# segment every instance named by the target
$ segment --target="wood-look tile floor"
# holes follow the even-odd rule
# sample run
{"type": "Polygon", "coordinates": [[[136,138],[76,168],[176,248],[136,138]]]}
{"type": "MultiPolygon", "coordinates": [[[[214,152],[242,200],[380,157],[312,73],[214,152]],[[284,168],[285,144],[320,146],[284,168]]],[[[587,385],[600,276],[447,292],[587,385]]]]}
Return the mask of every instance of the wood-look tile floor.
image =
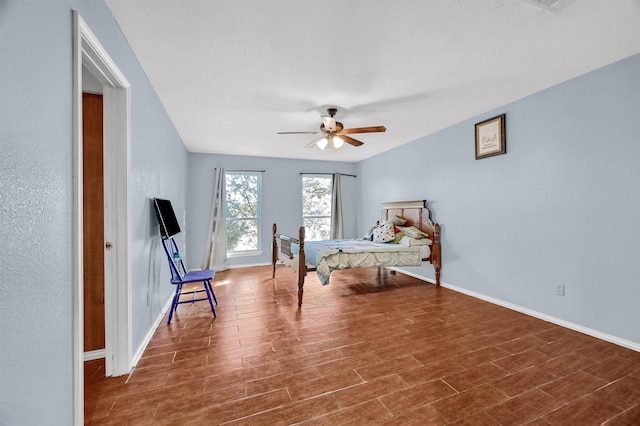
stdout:
{"type": "Polygon", "coordinates": [[[271,267],[253,267],[217,273],[214,286],[219,302],[217,319],[212,318],[207,302],[181,306],[171,325],[162,322],[131,376],[104,379],[101,361],[88,362],[85,369],[85,420],[90,425],[287,425],[291,424],[314,425],[515,425],[640,425],[640,353],[636,352],[525,315],[402,275],[375,268],[333,272],[330,285],[322,287],[313,272],[307,278],[302,310],[297,307],[295,275],[285,267],[278,267],[277,279],[271,279],[271,267]]]}

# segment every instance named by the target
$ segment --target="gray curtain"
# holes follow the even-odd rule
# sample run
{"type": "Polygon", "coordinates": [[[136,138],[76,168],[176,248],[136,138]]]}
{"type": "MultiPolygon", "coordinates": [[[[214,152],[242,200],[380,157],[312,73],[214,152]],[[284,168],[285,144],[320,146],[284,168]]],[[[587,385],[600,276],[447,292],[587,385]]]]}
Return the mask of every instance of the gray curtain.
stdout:
{"type": "Polygon", "coordinates": [[[331,226],[331,234],[330,239],[343,239],[343,228],[342,207],[341,198],[340,173],[334,173],[333,176],[332,199],[331,226]]]}
{"type": "Polygon", "coordinates": [[[202,269],[212,269],[216,271],[223,271],[228,269],[227,258],[227,243],[226,220],[225,209],[226,211],[225,194],[225,178],[224,169],[217,167],[214,171],[214,185],[212,211],[204,258],[202,264],[202,269]]]}

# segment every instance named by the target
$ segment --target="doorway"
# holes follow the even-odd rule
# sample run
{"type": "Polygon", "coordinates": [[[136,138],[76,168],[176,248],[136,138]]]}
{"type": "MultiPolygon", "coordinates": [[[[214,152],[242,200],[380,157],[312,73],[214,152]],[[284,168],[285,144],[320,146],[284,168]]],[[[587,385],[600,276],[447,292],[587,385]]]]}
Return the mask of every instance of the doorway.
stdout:
{"type": "Polygon", "coordinates": [[[130,85],[103,47],[78,13],[74,10],[74,63],[73,67],[74,131],[74,254],[73,313],[74,347],[73,351],[74,377],[74,425],[84,425],[84,265],[85,261],[83,236],[84,214],[83,143],[83,104],[82,99],[83,77],[92,77],[101,85],[103,105],[103,128],[104,238],[100,251],[104,256],[104,336],[105,376],[127,375],[131,367],[130,262],[129,253],[130,236],[128,183],[129,151],[130,85]]]}

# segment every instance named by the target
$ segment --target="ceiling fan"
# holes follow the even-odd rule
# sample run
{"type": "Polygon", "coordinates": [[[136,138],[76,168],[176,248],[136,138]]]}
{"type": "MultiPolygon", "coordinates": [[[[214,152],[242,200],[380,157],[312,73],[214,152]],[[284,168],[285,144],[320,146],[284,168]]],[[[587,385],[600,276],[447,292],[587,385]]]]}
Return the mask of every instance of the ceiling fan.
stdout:
{"type": "Polygon", "coordinates": [[[345,129],[342,123],[338,122],[334,117],[337,112],[337,108],[327,108],[328,115],[321,115],[322,121],[319,132],[278,132],[278,134],[320,134],[320,136],[306,145],[306,149],[316,146],[323,150],[328,146],[335,151],[340,149],[345,142],[355,147],[363,145],[363,142],[348,136],[352,134],[386,132],[385,126],[374,126],[355,128],[351,128],[345,129]]]}

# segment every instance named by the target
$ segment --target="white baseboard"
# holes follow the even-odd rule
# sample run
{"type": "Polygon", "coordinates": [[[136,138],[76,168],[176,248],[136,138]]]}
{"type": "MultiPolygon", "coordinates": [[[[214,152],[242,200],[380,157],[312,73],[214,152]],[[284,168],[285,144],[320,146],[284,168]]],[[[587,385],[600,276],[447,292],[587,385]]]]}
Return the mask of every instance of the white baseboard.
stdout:
{"type": "MultiPolygon", "coordinates": [[[[131,371],[136,366],[142,356],[143,353],[161,322],[165,314],[167,313],[171,306],[174,294],[172,292],[166,303],[151,327],[148,331],[143,341],[133,355],[132,360],[132,364],[131,371]]],[[[271,263],[267,263],[263,264],[249,265],[244,265],[230,266],[230,268],[240,268],[254,266],[262,266],[271,265],[271,263]]],[[[215,277],[211,284],[215,286],[215,277]]],[[[199,269],[190,269],[190,271],[194,271],[199,269]]]]}
{"type": "Polygon", "coordinates": [[[134,354],[132,358],[132,365],[131,369],[133,370],[139,361],[143,353],[161,322],[164,316],[171,306],[174,295],[174,293],[171,293],[170,297],[156,319],[146,335],[143,341],[138,348],[134,354]]]}
{"type": "MultiPolygon", "coordinates": [[[[453,285],[441,282],[442,287],[482,300],[540,319],[605,341],[636,351],[640,352],[640,343],[627,340],[576,324],[545,314],[508,302],[504,301],[453,285]]],[[[415,278],[435,284],[435,280],[431,279],[393,267],[394,268],[388,268],[415,278]]]]}
{"type": "Polygon", "coordinates": [[[266,263],[246,264],[232,265],[228,265],[229,269],[244,268],[248,267],[267,266],[272,266],[272,263],[270,262],[266,263]]]}
{"type": "MultiPolygon", "coordinates": [[[[632,350],[640,352],[640,344],[579,325],[508,302],[507,302],[443,282],[441,280],[441,286],[448,289],[500,306],[567,328],[632,350]]],[[[140,359],[144,351],[171,305],[173,295],[172,293],[167,302],[135,353],[132,359],[132,368],[136,366],[140,359]]],[[[435,280],[391,266],[389,269],[420,280],[435,284],[435,280]]],[[[85,360],[96,359],[104,356],[104,350],[85,352],[85,360]],[[94,356],[95,352],[95,358],[88,358],[88,356],[94,356]],[[98,356],[101,351],[102,356],[98,356]]],[[[271,265],[271,263],[266,264],[244,265],[229,266],[231,268],[241,268],[246,267],[271,265]]]]}
{"type": "Polygon", "coordinates": [[[414,273],[403,270],[398,267],[390,267],[386,268],[389,269],[417,279],[428,282],[432,284],[436,284],[436,281],[433,279],[424,277],[414,273]]]}
{"type": "MultiPolygon", "coordinates": [[[[249,267],[266,266],[270,266],[273,264],[270,262],[266,263],[261,263],[249,264],[227,265],[227,268],[230,269],[245,268],[249,267]]],[[[200,271],[203,269],[199,268],[188,269],[189,272],[194,271],[200,271]]],[[[222,272],[220,271],[215,271],[218,272],[222,272]]]]}
{"type": "Polygon", "coordinates": [[[97,360],[95,359],[105,358],[106,354],[106,349],[101,349],[92,351],[86,352],[84,352],[84,361],[97,360]]]}

